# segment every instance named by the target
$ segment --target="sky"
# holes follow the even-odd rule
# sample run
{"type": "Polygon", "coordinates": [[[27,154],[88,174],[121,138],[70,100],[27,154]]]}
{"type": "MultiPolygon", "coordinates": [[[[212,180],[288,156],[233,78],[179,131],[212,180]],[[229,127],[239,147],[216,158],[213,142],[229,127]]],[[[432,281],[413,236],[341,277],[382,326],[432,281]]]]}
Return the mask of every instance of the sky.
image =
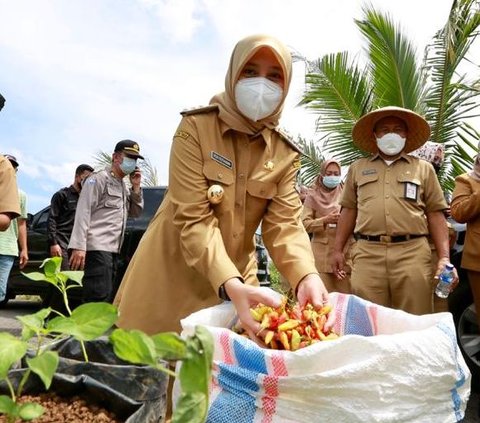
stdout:
{"type": "MultiPolygon", "coordinates": [[[[266,33],[277,37],[302,56],[314,61],[326,54],[346,50],[360,57],[364,44],[354,20],[362,17],[362,1],[357,0],[0,0],[0,92],[6,99],[6,105],[0,113],[0,152],[12,154],[19,160],[18,184],[27,193],[29,213],[35,213],[48,205],[54,192],[73,183],[74,169],[81,163],[94,164],[94,156],[100,151],[111,153],[118,140],[131,139],[138,141],[142,153],[157,168],[160,185],[168,184],[168,159],[172,137],[179,122],[181,110],[208,104],[213,95],[222,91],[230,54],[236,42],[245,36],[257,33],[266,33]]],[[[380,10],[391,14],[415,43],[420,59],[426,45],[447,20],[453,0],[372,0],[369,4],[380,10]]],[[[294,78],[280,124],[294,136],[316,139],[314,115],[297,106],[304,88],[304,63],[294,63],[294,78]]],[[[476,63],[480,63],[480,49],[476,48],[469,57],[476,63]]]]}

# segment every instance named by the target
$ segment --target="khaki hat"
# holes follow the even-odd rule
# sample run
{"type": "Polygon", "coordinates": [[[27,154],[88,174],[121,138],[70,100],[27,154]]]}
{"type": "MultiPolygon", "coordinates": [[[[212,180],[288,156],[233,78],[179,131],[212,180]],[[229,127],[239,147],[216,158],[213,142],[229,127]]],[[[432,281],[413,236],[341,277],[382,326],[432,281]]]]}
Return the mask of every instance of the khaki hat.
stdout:
{"type": "Polygon", "coordinates": [[[415,150],[424,144],[430,138],[430,127],[427,121],[421,116],[410,110],[394,106],[389,106],[372,111],[366,114],[359,119],[352,130],[353,143],[359,148],[364,151],[372,153],[378,153],[377,143],[374,134],[374,129],[375,125],[380,119],[391,116],[397,117],[401,119],[406,123],[408,130],[405,146],[403,151],[407,153],[415,150]]]}

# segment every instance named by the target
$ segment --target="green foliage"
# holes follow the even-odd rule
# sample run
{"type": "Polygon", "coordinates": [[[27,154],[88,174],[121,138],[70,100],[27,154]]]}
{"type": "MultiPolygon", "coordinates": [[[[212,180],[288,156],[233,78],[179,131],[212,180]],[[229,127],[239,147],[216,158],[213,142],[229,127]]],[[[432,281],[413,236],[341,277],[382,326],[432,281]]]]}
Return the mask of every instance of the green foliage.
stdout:
{"type": "MultiPolygon", "coordinates": [[[[84,342],[96,339],[111,329],[119,316],[116,307],[108,303],[86,303],[71,311],[68,304],[67,290],[74,286],[81,286],[82,272],[61,271],[61,258],[55,257],[44,261],[41,266],[45,273],[35,272],[24,274],[31,279],[45,281],[52,284],[62,292],[68,315],[64,315],[58,312],[52,317],[53,310],[47,307],[33,314],[17,318],[22,322],[22,333],[20,338],[5,332],[0,332],[0,380],[5,380],[10,392],[10,396],[0,395],[0,412],[6,415],[10,423],[19,418],[26,421],[40,417],[43,413],[43,409],[39,404],[31,403],[19,404],[16,399],[22,395],[23,388],[31,373],[36,373],[48,391],[59,362],[58,352],[49,350],[49,344],[45,342],[47,336],[52,338],[52,343],[64,338],[72,337],[79,341],[83,351],[85,360],[88,362],[84,342]],[[9,372],[15,364],[24,358],[31,347],[29,342],[36,336],[36,346],[31,356],[25,358],[27,369],[23,374],[16,391],[9,377],[9,372]]],[[[213,341],[207,329],[197,327],[193,335],[184,340],[175,333],[161,333],[151,336],[137,330],[127,331],[118,328],[111,333],[110,338],[116,356],[131,363],[147,365],[180,378],[182,393],[173,417],[173,423],[204,422],[208,412],[208,389],[211,373],[211,365],[213,358],[213,341]],[[183,365],[179,375],[168,369],[163,360],[182,360],[183,365]]]]}
{"type": "MultiPolygon", "coordinates": [[[[346,52],[332,53],[307,64],[306,87],[301,104],[318,114],[316,127],[321,136],[319,141],[326,152],[344,165],[349,165],[355,160],[366,155],[353,144],[351,134],[355,122],[366,113],[380,107],[393,105],[411,109],[426,117],[432,129],[431,140],[445,145],[445,163],[439,177],[443,189],[448,192],[453,188],[455,177],[471,168],[472,164],[471,150],[477,150],[478,132],[468,125],[468,120],[479,115],[477,104],[480,93],[480,74],[462,75],[458,73],[459,65],[468,60],[467,55],[478,34],[480,23],[480,2],[476,0],[454,0],[447,22],[435,35],[430,45],[426,46],[423,64],[419,63],[413,43],[402,31],[401,27],[387,14],[378,13],[371,5],[363,7],[363,18],[355,21],[366,43],[365,57],[353,59],[346,52]]],[[[302,172],[309,176],[317,170],[318,164],[313,160],[304,159],[302,163],[302,172]]]]}
{"type": "Polygon", "coordinates": [[[123,360],[136,364],[144,364],[150,366],[174,376],[177,375],[165,367],[163,360],[180,360],[182,364],[179,375],[182,391],[174,412],[172,423],[201,423],[206,420],[208,409],[208,391],[211,374],[211,365],[213,358],[213,340],[209,332],[201,327],[196,327],[193,335],[184,340],[175,333],[163,333],[151,336],[137,330],[128,330],[118,329],[114,330],[110,336],[110,341],[113,345],[115,354],[123,360]]]}

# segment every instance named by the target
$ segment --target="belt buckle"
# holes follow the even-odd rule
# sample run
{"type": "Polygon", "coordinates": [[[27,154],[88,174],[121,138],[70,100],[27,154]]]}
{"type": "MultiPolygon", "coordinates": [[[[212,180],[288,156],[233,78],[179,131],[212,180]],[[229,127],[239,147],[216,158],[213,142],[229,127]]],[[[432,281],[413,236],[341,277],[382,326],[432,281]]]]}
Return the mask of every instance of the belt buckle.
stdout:
{"type": "Polygon", "coordinates": [[[380,242],[389,243],[391,242],[391,236],[385,235],[380,235],[380,242]]]}

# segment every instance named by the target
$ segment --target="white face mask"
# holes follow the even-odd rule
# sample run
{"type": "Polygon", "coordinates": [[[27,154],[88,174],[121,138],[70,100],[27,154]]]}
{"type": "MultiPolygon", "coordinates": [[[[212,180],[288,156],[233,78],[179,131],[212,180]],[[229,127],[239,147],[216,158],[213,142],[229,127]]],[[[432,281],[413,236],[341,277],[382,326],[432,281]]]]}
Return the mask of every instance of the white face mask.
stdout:
{"type": "Polygon", "coordinates": [[[377,145],[380,151],[386,155],[390,156],[394,156],[401,152],[405,146],[406,138],[402,138],[399,134],[393,133],[388,133],[379,138],[376,137],[377,145]]]}
{"type": "Polygon", "coordinates": [[[244,116],[254,121],[257,121],[269,116],[278,108],[283,96],[283,90],[279,85],[263,77],[253,77],[251,78],[245,78],[238,81],[235,87],[235,100],[238,108],[244,116]]]}

